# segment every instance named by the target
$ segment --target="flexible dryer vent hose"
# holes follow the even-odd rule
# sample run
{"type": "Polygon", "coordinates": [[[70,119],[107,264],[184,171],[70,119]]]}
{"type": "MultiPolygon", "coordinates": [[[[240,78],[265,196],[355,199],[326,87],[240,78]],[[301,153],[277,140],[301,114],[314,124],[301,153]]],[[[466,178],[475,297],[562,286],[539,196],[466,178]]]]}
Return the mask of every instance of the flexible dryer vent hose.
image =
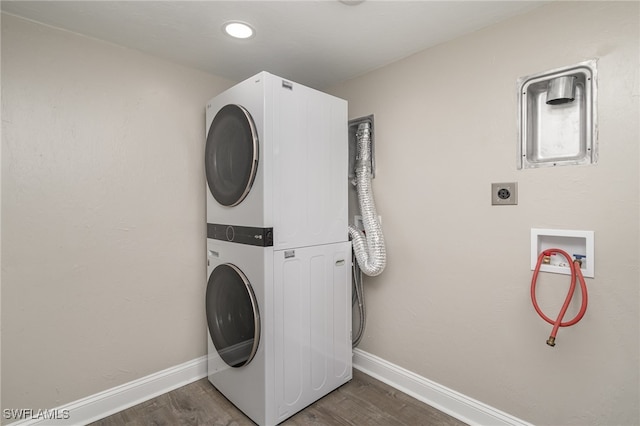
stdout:
{"type": "Polygon", "coordinates": [[[364,233],[353,226],[349,226],[349,233],[352,239],[353,249],[358,263],[363,273],[369,276],[377,276],[384,270],[386,263],[386,254],[384,238],[376,210],[371,185],[371,139],[369,123],[360,123],[356,134],[357,140],[357,151],[360,155],[356,162],[355,182],[364,229],[364,233]]]}

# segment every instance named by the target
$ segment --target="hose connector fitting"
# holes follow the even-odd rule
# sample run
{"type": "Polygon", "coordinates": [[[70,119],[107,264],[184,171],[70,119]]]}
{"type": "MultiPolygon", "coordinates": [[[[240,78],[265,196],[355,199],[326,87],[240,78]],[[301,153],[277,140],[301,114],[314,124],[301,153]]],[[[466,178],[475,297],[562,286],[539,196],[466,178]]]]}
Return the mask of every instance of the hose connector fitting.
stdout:
{"type": "Polygon", "coordinates": [[[551,336],[550,336],[548,340],[546,342],[548,346],[554,347],[555,345],[555,337],[551,336]]]}

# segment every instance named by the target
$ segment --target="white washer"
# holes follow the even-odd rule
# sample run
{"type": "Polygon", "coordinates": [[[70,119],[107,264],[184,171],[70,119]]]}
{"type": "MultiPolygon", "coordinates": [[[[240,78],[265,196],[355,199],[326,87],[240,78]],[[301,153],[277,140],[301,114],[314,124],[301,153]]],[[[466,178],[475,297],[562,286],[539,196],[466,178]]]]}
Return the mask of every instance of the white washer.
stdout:
{"type": "Polygon", "coordinates": [[[343,100],[265,72],[261,72],[218,95],[206,105],[206,131],[205,166],[207,181],[207,223],[211,224],[215,233],[234,241],[235,232],[227,232],[227,227],[248,228],[248,237],[259,241],[272,231],[274,250],[347,241],[348,199],[347,195],[348,143],[347,102],[343,100]]]}
{"type": "Polygon", "coordinates": [[[276,425],[346,382],[352,378],[351,319],[351,243],[345,242],[287,250],[275,250],[271,247],[262,247],[208,239],[208,281],[206,299],[206,308],[208,327],[208,378],[214,386],[258,425],[276,425]]]}

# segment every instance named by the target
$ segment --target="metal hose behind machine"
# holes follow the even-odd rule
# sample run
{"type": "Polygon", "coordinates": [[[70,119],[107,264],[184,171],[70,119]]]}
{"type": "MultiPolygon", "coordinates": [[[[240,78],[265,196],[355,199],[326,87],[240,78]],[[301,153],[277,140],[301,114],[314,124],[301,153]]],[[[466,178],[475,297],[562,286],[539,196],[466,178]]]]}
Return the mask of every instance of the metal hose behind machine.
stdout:
{"type": "Polygon", "coordinates": [[[362,286],[362,273],[371,276],[376,276],[382,273],[386,264],[386,252],[383,234],[376,210],[371,185],[372,174],[371,163],[371,131],[369,122],[359,123],[356,135],[357,141],[357,154],[355,172],[355,179],[353,183],[356,187],[364,232],[351,225],[347,228],[351,237],[355,258],[353,275],[354,283],[354,303],[357,301],[360,321],[360,326],[353,340],[353,347],[357,346],[363,336],[366,319],[363,287],[362,286]]]}

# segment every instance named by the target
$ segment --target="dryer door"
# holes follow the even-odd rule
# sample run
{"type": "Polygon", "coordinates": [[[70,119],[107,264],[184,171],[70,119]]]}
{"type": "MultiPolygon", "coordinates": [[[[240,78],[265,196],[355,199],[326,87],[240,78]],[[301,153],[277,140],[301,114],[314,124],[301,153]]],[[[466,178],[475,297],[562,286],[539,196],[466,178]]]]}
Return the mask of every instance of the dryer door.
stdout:
{"type": "Polygon", "coordinates": [[[239,205],[248,194],[254,181],[258,167],[259,151],[258,137],[254,122],[248,111],[240,105],[230,104],[220,109],[214,118],[208,132],[205,153],[205,162],[206,176],[209,188],[213,196],[221,205],[228,206],[239,205]]]}
{"type": "Polygon", "coordinates": [[[209,277],[206,294],[206,312],[209,332],[217,352],[224,361],[232,367],[240,367],[250,362],[254,356],[258,348],[260,332],[260,320],[257,301],[249,281],[240,269],[233,264],[227,263],[218,266],[214,269],[209,277]]]}

